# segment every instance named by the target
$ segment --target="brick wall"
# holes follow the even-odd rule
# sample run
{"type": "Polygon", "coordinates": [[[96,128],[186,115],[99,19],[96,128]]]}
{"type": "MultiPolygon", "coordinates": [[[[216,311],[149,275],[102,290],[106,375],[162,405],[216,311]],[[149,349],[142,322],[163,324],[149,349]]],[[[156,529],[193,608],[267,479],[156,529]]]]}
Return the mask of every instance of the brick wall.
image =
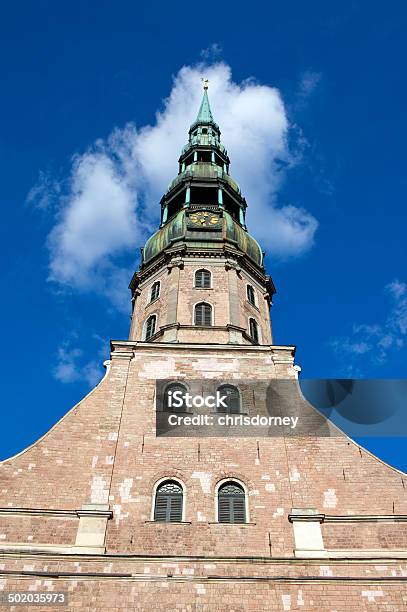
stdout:
{"type": "MultiPolygon", "coordinates": [[[[265,286],[241,269],[231,269],[226,274],[227,258],[217,260],[195,257],[190,260],[184,259],[179,266],[171,266],[171,261],[154,273],[147,274],[138,287],[132,320],[130,340],[143,340],[144,323],[151,314],[157,314],[157,329],[175,322],[182,327],[175,332],[175,338],[181,342],[207,342],[225,344],[229,343],[229,333],[225,327],[230,324],[236,325],[248,332],[248,317],[254,317],[259,326],[260,343],[266,345],[271,343],[271,326],[268,301],[265,297],[265,286]],[[194,321],[194,306],[201,301],[209,302],[213,309],[213,329],[197,329],[193,327],[194,321]],[[212,273],[212,288],[203,289],[194,287],[194,276],[196,271],[203,268],[212,273]],[[255,290],[257,305],[253,306],[247,301],[247,284],[251,284],[255,290]],[[160,281],[160,298],[151,303],[151,286],[156,281],[160,281]],[[237,309],[237,316],[234,317],[233,308],[237,309]]],[[[240,336],[240,343],[252,343],[247,338],[240,336]]],[[[160,342],[162,338],[155,339],[160,342]]]]}
{"type": "MultiPolygon", "coordinates": [[[[109,607],[113,597],[118,610],[134,609],[135,600],[142,610],[156,602],[157,609],[173,609],[180,601],[184,606],[201,604],[212,610],[221,596],[225,610],[239,605],[246,609],[278,610],[315,609],[403,609],[406,543],[406,523],[393,521],[390,515],[407,515],[407,499],[402,475],[343,436],[315,438],[155,438],[155,380],[159,378],[241,380],[295,377],[292,347],[209,347],[192,345],[117,342],[113,344],[111,368],[103,381],[32,447],[0,465],[0,508],[79,510],[84,504],[109,504],[114,516],[107,522],[105,566],[100,570],[100,556],[66,555],[58,560],[59,571],[66,571],[76,558],[75,575],[97,566],[101,572],[125,572],[117,555],[154,556],[155,563],[139,570],[148,574],[148,580],[120,578],[101,579],[96,575],[89,580],[52,578],[46,588],[71,588],[74,602],[86,601],[97,610],[109,607]],[[341,581],[340,576],[355,574],[355,561],[347,563],[330,558],[307,562],[293,561],[296,546],[292,524],[288,517],[293,508],[312,508],[327,517],[320,527],[327,552],[345,549],[356,556],[378,551],[375,561],[375,583],[370,562],[358,560],[359,583],[341,581]],[[166,477],[179,479],[185,486],[186,510],[182,524],[161,524],[152,522],[153,489],[158,480],[166,477]],[[247,489],[249,522],[243,525],[217,524],[215,512],[216,484],[227,478],[238,479],[247,489]],[[387,515],[388,521],[330,522],[329,517],[387,515]],[[273,566],[273,571],[283,572],[286,578],[270,577],[271,567],[260,559],[284,559],[284,569],[273,566]],[[174,554],[184,558],[184,567],[170,560],[174,554]],[[166,576],[181,572],[178,582],[166,576]],[[203,556],[198,569],[194,564],[196,556],[203,556]],[[310,574],[313,584],[300,580],[310,574]],[[291,575],[298,583],[286,582],[291,575]],[[219,577],[230,576],[230,584],[219,577]],[[221,564],[222,557],[231,559],[221,564]]],[[[0,587],[9,589],[17,583],[20,589],[44,587],[43,567],[51,568],[52,552],[35,555],[35,544],[73,544],[75,521],[48,517],[13,517],[0,514],[0,553],[4,558],[0,570],[0,587]],[[13,557],[12,545],[19,542],[33,547],[13,557]],[[17,575],[8,575],[11,566],[17,575]]]]}
{"type": "MultiPolygon", "coordinates": [[[[115,612],[135,610],[174,610],[235,611],[316,611],[334,610],[341,612],[352,610],[384,610],[401,611],[406,609],[407,597],[403,575],[407,569],[405,563],[390,561],[379,565],[367,562],[347,563],[332,562],[323,564],[319,561],[294,565],[274,559],[258,563],[249,560],[245,563],[221,562],[215,559],[188,562],[172,558],[128,560],[109,557],[98,562],[82,559],[69,561],[59,558],[45,560],[33,557],[14,559],[1,555],[1,566],[11,573],[0,576],[0,590],[21,590],[53,592],[66,591],[70,601],[66,609],[108,610],[115,612]],[[40,575],[45,570],[48,576],[40,575]]],[[[49,607],[36,607],[37,610],[50,610],[49,607]]]]}

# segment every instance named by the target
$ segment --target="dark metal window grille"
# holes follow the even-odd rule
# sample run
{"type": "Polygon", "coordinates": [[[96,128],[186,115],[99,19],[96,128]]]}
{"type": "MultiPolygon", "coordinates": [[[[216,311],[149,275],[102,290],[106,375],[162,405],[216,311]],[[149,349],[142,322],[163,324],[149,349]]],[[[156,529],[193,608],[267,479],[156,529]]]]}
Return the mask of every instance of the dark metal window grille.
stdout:
{"type": "Polygon", "coordinates": [[[155,332],[156,326],[156,317],[155,315],[151,315],[147,320],[146,326],[145,339],[147,340],[153,336],[155,332]]]}
{"type": "Polygon", "coordinates": [[[221,486],[218,492],[218,521],[222,523],[242,523],[246,522],[245,494],[243,488],[236,483],[228,482],[221,486]]]}
{"type": "Polygon", "coordinates": [[[182,406],[178,407],[170,406],[169,403],[169,392],[181,391],[184,396],[187,391],[185,386],[179,383],[174,383],[167,386],[164,393],[163,404],[163,410],[170,412],[187,412],[188,410],[184,399],[182,406]]]}
{"type": "Polygon", "coordinates": [[[154,520],[162,522],[178,522],[182,521],[183,490],[179,484],[173,481],[167,481],[159,486],[156,493],[154,512],[154,520]]]}
{"type": "Polygon", "coordinates": [[[247,296],[248,300],[251,304],[255,306],[256,305],[255,298],[255,294],[254,289],[251,285],[247,285],[247,296]]]}
{"type": "Polygon", "coordinates": [[[254,342],[257,343],[259,342],[259,338],[258,327],[257,322],[253,319],[251,318],[249,322],[250,330],[250,335],[254,342]]]}
{"type": "Polygon", "coordinates": [[[204,303],[200,303],[195,306],[194,321],[195,325],[200,326],[212,326],[212,308],[210,304],[204,303]]]}
{"type": "Polygon", "coordinates": [[[217,389],[223,397],[225,395],[227,396],[225,402],[227,404],[227,408],[221,406],[218,408],[218,412],[228,413],[235,414],[240,412],[240,395],[239,391],[235,386],[231,385],[223,385],[217,389]]]}
{"type": "Polygon", "coordinates": [[[151,294],[151,301],[153,301],[159,297],[160,293],[160,282],[158,281],[152,285],[151,294]]]}
{"type": "Polygon", "coordinates": [[[195,287],[200,288],[210,288],[211,286],[211,274],[208,270],[200,269],[202,270],[197,270],[195,274],[195,287]]]}

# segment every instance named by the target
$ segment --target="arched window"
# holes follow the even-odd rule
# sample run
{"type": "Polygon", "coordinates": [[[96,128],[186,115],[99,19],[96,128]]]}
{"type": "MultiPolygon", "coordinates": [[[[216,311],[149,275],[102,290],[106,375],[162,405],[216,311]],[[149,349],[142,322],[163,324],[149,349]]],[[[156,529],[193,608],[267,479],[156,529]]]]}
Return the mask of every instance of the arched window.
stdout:
{"type": "Polygon", "coordinates": [[[195,271],[195,287],[198,288],[211,288],[211,272],[207,270],[203,269],[202,269],[195,271]]]}
{"type": "Polygon", "coordinates": [[[157,318],[156,315],[150,315],[147,320],[145,326],[145,340],[147,340],[151,338],[155,333],[156,329],[156,322],[157,318]]]}
{"type": "Polygon", "coordinates": [[[160,293],[160,281],[155,281],[157,282],[154,282],[151,288],[151,292],[150,301],[151,302],[155,300],[159,297],[160,293]]]}
{"type": "Polygon", "coordinates": [[[220,386],[218,390],[221,396],[226,396],[226,398],[223,402],[227,404],[227,408],[221,406],[217,408],[218,412],[233,414],[240,413],[240,394],[238,388],[232,385],[225,384],[220,386]]]}
{"type": "Polygon", "coordinates": [[[187,412],[188,410],[184,399],[182,399],[182,403],[183,404],[179,405],[180,399],[179,397],[180,393],[184,397],[187,392],[187,388],[183,384],[175,382],[170,384],[165,388],[163,400],[163,411],[168,412],[187,412]],[[175,392],[181,392],[174,396],[175,392]]]}
{"type": "Polygon", "coordinates": [[[254,306],[256,306],[255,293],[253,286],[249,285],[247,285],[247,298],[250,303],[254,306]]]}
{"type": "Polygon", "coordinates": [[[255,319],[251,318],[249,320],[249,329],[250,335],[252,339],[255,343],[259,343],[259,336],[258,325],[255,319]]]}
{"type": "Polygon", "coordinates": [[[212,326],[212,307],[210,304],[203,302],[195,305],[194,314],[194,324],[198,326],[212,326]]]}
{"type": "Polygon", "coordinates": [[[218,522],[223,523],[246,523],[246,502],[244,488],[236,482],[229,481],[220,486],[218,493],[218,522]]]}
{"type": "Polygon", "coordinates": [[[183,489],[179,483],[171,480],[169,480],[160,484],[156,491],[154,510],[154,520],[162,522],[178,522],[182,521],[183,495],[183,489]]]}

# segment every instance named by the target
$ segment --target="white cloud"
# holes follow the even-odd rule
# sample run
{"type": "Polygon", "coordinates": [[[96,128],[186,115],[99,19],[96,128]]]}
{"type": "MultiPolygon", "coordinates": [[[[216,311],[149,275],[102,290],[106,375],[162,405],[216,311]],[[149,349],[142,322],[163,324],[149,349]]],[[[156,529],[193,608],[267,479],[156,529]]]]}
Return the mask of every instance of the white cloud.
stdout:
{"type": "MultiPolygon", "coordinates": [[[[164,101],[162,110],[157,112],[154,124],[137,128],[132,123],[121,129],[115,129],[107,140],[99,140],[84,154],[74,156],[67,190],[63,196],[52,186],[59,200],[56,223],[49,236],[50,266],[50,279],[75,288],[96,290],[114,297],[116,305],[123,306],[126,283],[120,296],[108,281],[124,274],[116,259],[122,254],[136,249],[156,227],[159,214],[159,201],[168,184],[176,174],[179,153],[187,138],[187,131],[197,112],[202,94],[201,79],[203,75],[210,80],[210,100],[215,119],[222,129],[222,138],[231,158],[231,173],[239,183],[248,202],[248,228],[269,252],[278,257],[297,256],[311,247],[318,223],[310,213],[291,204],[279,207],[276,200],[276,194],[285,175],[285,169],[296,162],[297,158],[290,151],[288,143],[289,125],[283,101],[277,89],[248,80],[238,84],[232,80],[230,67],[223,62],[210,65],[184,66],[176,75],[169,97],[164,101]]],[[[28,195],[31,200],[38,199],[48,205],[50,182],[45,180],[28,195]]]]}
{"type": "Polygon", "coordinates": [[[102,377],[103,373],[102,364],[103,356],[107,355],[105,343],[99,336],[95,335],[93,337],[99,345],[98,355],[99,359],[95,359],[88,361],[84,358],[84,353],[82,349],[77,348],[72,345],[72,339],[65,340],[58,349],[57,354],[57,363],[53,370],[53,374],[56,380],[63,383],[85,382],[92,388],[102,377]]]}
{"type": "Polygon", "coordinates": [[[396,299],[404,298],[402,297],[407,295],[407,287],[406,283],[398,281],[397,279],[388,284],[386,288],[392,296],[396,299]]]}
{"type": "Polygon", "coordinates": [[[393,298],[394,302],[394,307],[389,318],[388,324],[391,331],[399,343],[404,341],[401,337],[407,334],[407,284],[394,279],[386,288],[387,290],[393,298]]]}
{"type": "Polygon", "coordinates": [[[308,71],[303,72],[301,76],[299,90],[299,98],[304,100],[314,93],[322,78],[322,74],[311,70],[306,70],[308,71]]]}
{"type": "Polygon", "coordinates": [[[137,193],[132,189],[126,176],[108,156],[108,149],[105,145],[100,153],[96,150],[75,158],[73,165],[70,192],[57,224],[49,234],[49,246],[51,255],[50,272],[51,279],[81,286],[89,283],[91,276],[100,265],[104,266],[111,258],[132,246],[135,240],[140,239],[139,228],[135,215],[137,207],[137,193]]]}
{"type": "Polygon", "coordinates": [[[79,374],[76,363],[78,358],[82,355],[82,351],[79,349],[72,349],[62,345],[58,350],[58,356],[57,363],[54,370],[54,377],[59,381],[65,383],[74,382],[79,378],[79,374]]]}
{"type": "MultiPolygon", "coordinates": [[[[348,368],[351,373],[357,360],[359,362],[361,356],[368,359],[372,362],[378,364],[385,362],[391,350],[403,348],[405,340],[404,336],[407,334],[407,284],[398,280],[394,280],[385,287],[385,291],[389,294],[392,301],[390,311],[382,324],[359,324],[353,326],[352,333],[348,336],[334,340],[331,344],[336,353],[349,359],[348,368]]],[[[360,366],[357,371],[360,372],[360,366]]]]}
{"type": "Polygon", "coordinates": [[[222,55],[223,50],[220,44],[216,42],[214,42],[206,48],[201,51],[200,55],[202,59],[206,62],[210,62],[218,58],[222,55]]]}
{"type": "Polygon", "coordinates": [[[44,171],[40,171],[37,183],[30,189],[26,199],[27,203],[36,205],[34,206],[41,210],[46,210],[50,208],[54,200],[61,194],[61,184],[48,172],[44,171]]]}

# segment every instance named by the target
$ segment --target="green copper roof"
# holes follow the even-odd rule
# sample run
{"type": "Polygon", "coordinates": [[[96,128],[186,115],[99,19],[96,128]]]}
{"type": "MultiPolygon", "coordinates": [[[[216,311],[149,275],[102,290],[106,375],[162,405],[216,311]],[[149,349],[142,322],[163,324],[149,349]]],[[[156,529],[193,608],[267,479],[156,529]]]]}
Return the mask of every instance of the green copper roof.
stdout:
{"type": "Polygon", "coordinates": [[[184,220],[186,211],[182,210],[180,212],[148,239],[143,250],[143,262],[146,262],[152,259],[173,243],[183,238],[185,234],[185,225],[184,220]]]}
{"type": "Polygon", "coordinates": [[[210,106],[207,90],[207,86],[205,86],[203,95],[200,107],[195,121],[191,124],[190,129],[190,134],[197,126],[204,125],[211,125],[215,130],[219,131],[219,127],[214,120],[210,106]]]}
{"type": "Polygon", "coordinates": [[[188,231],[186,221],[186,209],[181,210],[151,237],[146,242],[143,252],[143,263],[147,263],[163,252],[165,249],[178,242],[184,242],[192,246],[202,246],[209,249],[219,249],[220,245],[223,241],[234,245],[260,267],[263,267],[263,256],[261,248],[255,239],[243,229],[235,219],[225,210],[222,211],[223,219],[223,227],[222,231],[216,238],[205,232],[201,235],[194,231],[188,231]]]}
{"type": "Polygon", "coordinates": [[[205,123],[214,122],[207,93],[207,89],[204,89],[204,92],[202,100],[196,120],[194,123],[205,123]]]}

